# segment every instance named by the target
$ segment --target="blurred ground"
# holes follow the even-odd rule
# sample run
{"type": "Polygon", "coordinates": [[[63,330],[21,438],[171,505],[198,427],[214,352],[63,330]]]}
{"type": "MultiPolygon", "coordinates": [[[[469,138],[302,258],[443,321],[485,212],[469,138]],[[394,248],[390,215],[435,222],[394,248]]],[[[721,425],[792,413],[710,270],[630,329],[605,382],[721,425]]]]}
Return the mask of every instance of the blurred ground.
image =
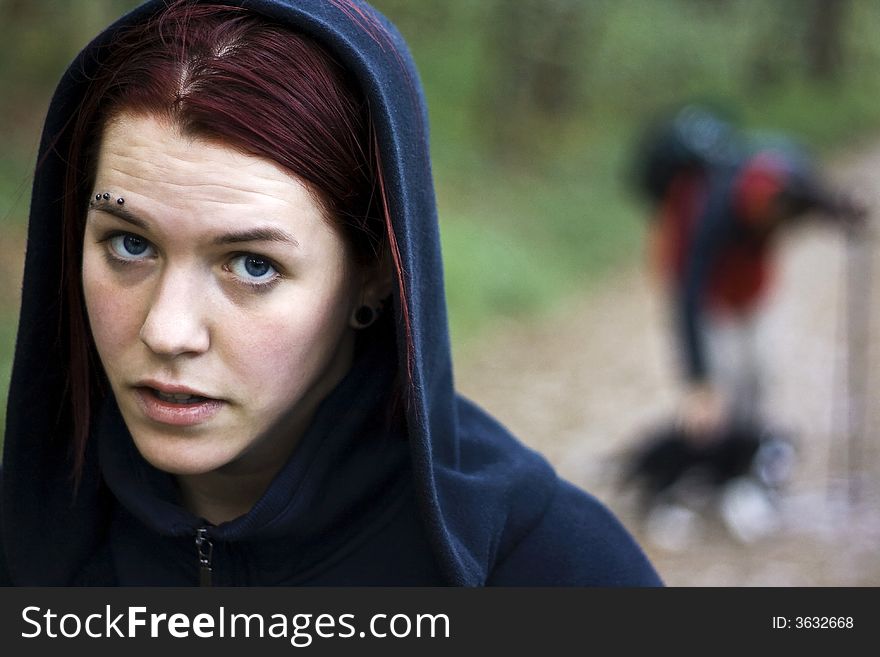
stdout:
{"type": "Polygon", "coordinates": [[[880,391],[876,375],[870,374],[866,394],[866,447],[848,464],[846,430],[848,409],[856,409],[860,396],[847,394],[846,273],[858,247],[874,259],[873,274],[863,267],[858,277],[871,328],[856,361],[869,372],[880,372],[880,261],[880,187],[880,142],[835,164],[832,176],[872,205],[875,225],[870,238],[854,248],[828,226],[807,226],[782,242],[777,283],[765,327],[772,357],[768,400],[778,423],[791,432],[801,448],[792,478],[779,499],[776,530],[747,543],[737,538],[709,513],[676,540],[659,540],[637,521],[631,495],[614,487],[615,455],[672,410],[675,398],[674,365],[662,307],[641,270],[623,270],[595,292],[531,326],[513,321],[456,353],[456,381],[460,391],[485,407],[528,444],[545,454],[562,476],[588,490],[612,508],[642,544],[667,584],[676,586],[880,586],[880,391]],[[859,482],[860,499],[852,504],[847,493],[852,480],[859,482]]]}

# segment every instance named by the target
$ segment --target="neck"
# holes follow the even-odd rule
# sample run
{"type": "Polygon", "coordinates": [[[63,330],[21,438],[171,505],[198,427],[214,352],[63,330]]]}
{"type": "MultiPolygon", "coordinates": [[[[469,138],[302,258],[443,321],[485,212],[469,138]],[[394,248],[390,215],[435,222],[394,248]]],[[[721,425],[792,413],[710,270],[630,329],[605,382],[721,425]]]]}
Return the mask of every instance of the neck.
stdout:
{"type": "Polygon", "coordinates": [[[261,497],[280,468],[280,463],[275,469],[267,471],[243,472],[229,472],[217,471],[196,475],[178,475],[177,479],[182,503],[189,511],[215,525],[230,521],[247,513],[261,497]]]}

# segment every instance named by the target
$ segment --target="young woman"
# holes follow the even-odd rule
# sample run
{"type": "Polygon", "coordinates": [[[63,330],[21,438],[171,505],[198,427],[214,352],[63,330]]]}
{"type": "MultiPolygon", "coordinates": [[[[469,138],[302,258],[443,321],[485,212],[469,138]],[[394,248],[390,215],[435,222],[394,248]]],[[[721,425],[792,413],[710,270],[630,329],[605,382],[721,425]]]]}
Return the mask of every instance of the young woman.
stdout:
{"type": "Polygon", "coordinates": [[[253,1],[244,3],[148,2],[101,34],[68,69],[49,110],[33,193],[20,325],[9,399],[2,486],[2,581],[16,585],[659,585],[658,575],[623,526],[594,498],[558,478],[546,462],[454,391],[425,115],[417,74],[400,37],[384,18],[356,0],[253,1]]]}

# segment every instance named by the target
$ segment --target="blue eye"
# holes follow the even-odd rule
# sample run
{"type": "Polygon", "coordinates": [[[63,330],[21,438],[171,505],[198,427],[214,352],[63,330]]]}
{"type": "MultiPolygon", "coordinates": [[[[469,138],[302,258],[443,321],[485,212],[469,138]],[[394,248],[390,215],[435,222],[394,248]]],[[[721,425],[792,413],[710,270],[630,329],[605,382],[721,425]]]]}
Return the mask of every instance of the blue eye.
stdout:
{"type": "Polygon", "coordinates": [[[278,273],[270,261],[262,257],[251,254],[243,254],[233,258],[228,267],[231,272],[237,276],[250,283],[261,283],[270,281],[277,277],[278,273]]]}
{"type": "Polygon", "coordinates": [[[142,260],[145,254],[150,255],[151,247],[150,243],[145,239],[133,234],[125,233],[114,236],[109,239],[109,245],[115,255],[121,258],[129,260],[142,260]]]}

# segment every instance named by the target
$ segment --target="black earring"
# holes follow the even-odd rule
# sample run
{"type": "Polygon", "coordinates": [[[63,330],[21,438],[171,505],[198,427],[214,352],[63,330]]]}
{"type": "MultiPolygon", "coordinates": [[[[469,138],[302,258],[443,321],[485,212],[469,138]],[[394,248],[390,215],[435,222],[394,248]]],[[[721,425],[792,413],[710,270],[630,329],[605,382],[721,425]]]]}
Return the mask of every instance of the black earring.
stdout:
{"type": "Polygon", "coordinates": [[[362,305],[355,311],[354,319],[359,328],[366,328],[374,322],[377,316],[376,311],[371,307],[367,305],[362,305]]]}

